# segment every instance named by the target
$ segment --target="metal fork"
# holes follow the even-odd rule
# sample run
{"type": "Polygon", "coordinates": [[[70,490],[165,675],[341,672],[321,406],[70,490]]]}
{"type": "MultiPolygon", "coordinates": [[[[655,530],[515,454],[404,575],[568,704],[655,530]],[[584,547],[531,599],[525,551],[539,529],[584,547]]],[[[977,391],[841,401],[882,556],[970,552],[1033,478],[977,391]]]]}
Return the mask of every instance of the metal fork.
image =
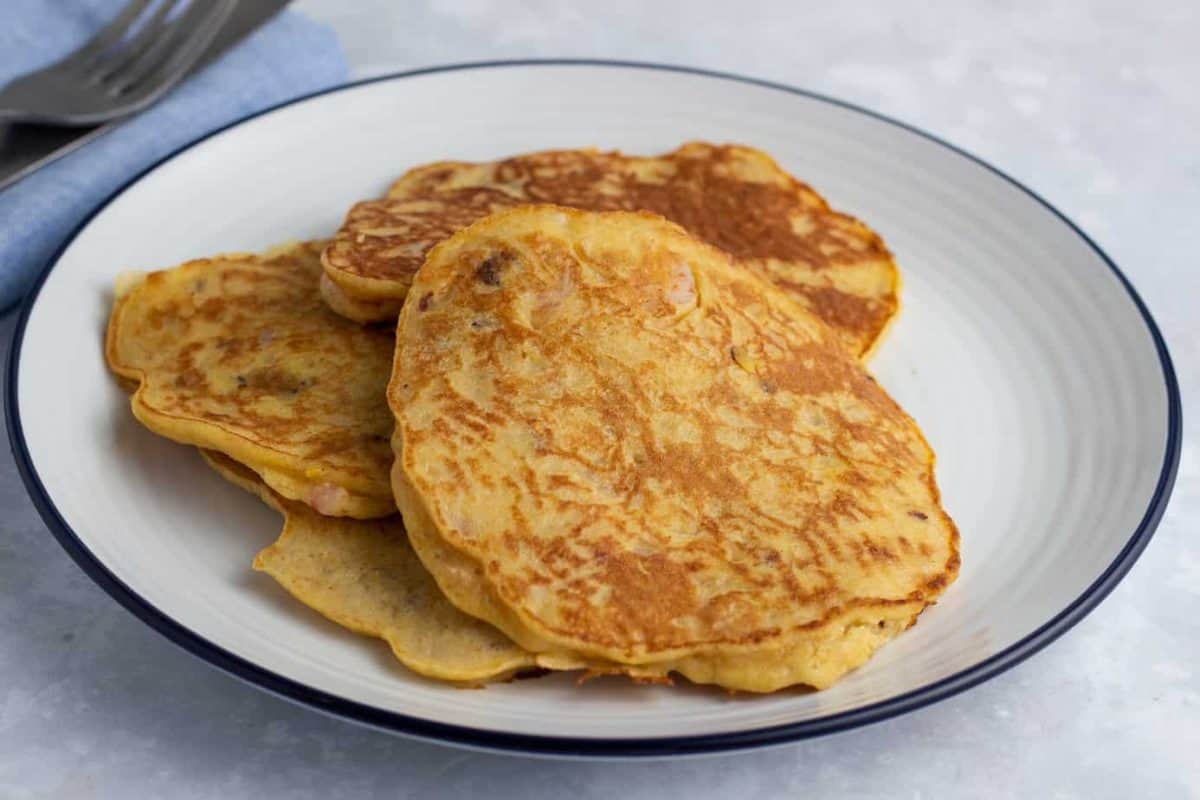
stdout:
{"type": "Polygon", "coordinates": [[[131,0],[111,22],[81,47],[53,65],[16,79],[0,89],[0,122],[30,122],[67,126],[93,125],[133,113],[151,104],[179,81],[202,55],[234,7],[237,0],[131,0]]]}

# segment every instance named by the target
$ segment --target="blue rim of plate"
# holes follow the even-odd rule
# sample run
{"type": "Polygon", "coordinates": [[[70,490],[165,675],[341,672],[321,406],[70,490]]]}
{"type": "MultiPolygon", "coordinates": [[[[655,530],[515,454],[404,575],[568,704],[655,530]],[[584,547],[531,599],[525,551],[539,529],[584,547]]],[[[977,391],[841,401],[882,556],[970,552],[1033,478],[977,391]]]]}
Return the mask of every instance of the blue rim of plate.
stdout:
{"type": "Polygon", "coordinates": [[[526,59],[460,63],[388,74],[318,91],[269,107],[218,128],[169,153],[116,189],[72,231],[48,262],[25,299],[8,357],[5,392],[7,430],[17,467],[31,499],[53,535],[88,576],[129,611],[171,641],[218,668],[264,690],[334,716],[387,731],[429,740],[488,750],[549,756],[607,758],[662,757],[734,751],[780,744],[843,731],[892,718],[958,694],[1018,664],[1055,640],[1093,610],[1125,576],[1150,540],[1166,508],[1179,465],[1182,430],[1181,400],[1177,378],[1164,340],[1147,307],[1113,260],[1083,231],[1040,195],[994,166],[924,130],[854,104],[784,84],[701,68],[640,62],[588,59],[526,59]],[[1118,556],[1084,592],[1058,614],[1012,646],[952,676],[881,702],[827,716],[754,730],[678,737],[596,739],[507,733],[431,721],[343,699],[265,669],[201,637],[163,613],[120,581],[83,543],[59,513],[33,465],[23,432],[17,398],[21,348],[27,323],[46,278],[78,234],[115,199],[155,168],[219,133],[283,107],[363,85],[443,72],[541,66],[614,67],[682,73],[741,83],[798,95],[850,110],[923,137],[979,165],[1020,190],[1065,224],[1104,262],[1121,283],[1140,314],[1156,347],[1168,399],[1166,447],[1158,480],[1145,513],[1118,556]]]}

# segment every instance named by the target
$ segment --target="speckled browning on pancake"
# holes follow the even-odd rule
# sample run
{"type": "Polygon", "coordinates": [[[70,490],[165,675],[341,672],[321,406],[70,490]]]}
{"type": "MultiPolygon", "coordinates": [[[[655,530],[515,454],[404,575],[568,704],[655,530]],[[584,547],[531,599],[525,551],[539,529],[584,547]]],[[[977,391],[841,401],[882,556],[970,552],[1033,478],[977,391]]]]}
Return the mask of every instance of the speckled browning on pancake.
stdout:
{"type": "Polygon", "coordinates": [[[389,402],[396,418],[394,489],[414,546],[450,600],[535,651],[681,672],[692,680],[763,692],[796,683],[827,686],[904,628],[953,581],[958,569],[957,530],[939,505],[931,451],[913,422],[842,347],[833,331],[778,290],[673,224],[649,214],[587,213],[547,206],[496,213],[432,250],[400,318],[389,402]]]}
{"type": "Polygon", "coordinates": [[[355,632],[385,640],[398,660],[419,674],[447,681],[469,683],[505,678],[522,669],[535,667],[536,657],[513,644],[496,629],[456,609],[443,596],[410,547],[399,515],[371,521],[321,516],[303,504],[288,500],[269,489],[253,471],[221,454],[201,450],[206,462],[226,479],[257,496],[285,517],[285,523],[279,539],[256,555],[254,568],[270,575],[295,598],[328,619],[355,632]]]}
{"type": "Polygon", "coordinates": [[[695,141],[660,157],[637,157],[591,150],[548,151],[487,163],[442,162],[414,169],[397,181],[385,198],[356,204],[324,254],[323,292],[334,310],[362,322],[395,317],[418,268],[431,247],[454,232],[492,212],[528,203],[553,203],[591,210],[648,210],[664,216],[734,256],[740,264],[763,272],[843,335],[851,351],[863,355],[871,348],[898,307],[898,271],[883,241],[863,223],[833,210],[816,191],[787,174],[766,153],[743,146],[716,146],[695,141]]]}
{"type": "Polygon", "coordinates": [[[305,502],[325,514],[356,517],[383,517],[396,511],[389,486],[391,416],[382,401],[395,342],[391,331],[359,326],[329,311],[318,291],[322,242],[294,246],[266,255],[235,254],[193,261],[172,269],[151,273],[119,294],[110,319],[105,352],[111,369],[135,390],[131,402],[134,415],[151,430],[180,442],[222,451],[247,465],[283,496],[305,502]]]}

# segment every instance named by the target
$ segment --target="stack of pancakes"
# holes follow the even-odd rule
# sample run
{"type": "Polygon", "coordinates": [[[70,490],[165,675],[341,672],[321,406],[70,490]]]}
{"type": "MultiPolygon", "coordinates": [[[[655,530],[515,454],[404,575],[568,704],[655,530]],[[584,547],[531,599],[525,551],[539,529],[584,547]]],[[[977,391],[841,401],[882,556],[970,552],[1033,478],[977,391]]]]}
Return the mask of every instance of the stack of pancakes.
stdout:
{"type": "Polygon", "coordinates": [[[302,602],[351,630],[385,639],[399,660],[420,675],[471,685],[536,668],[625,675],[665,683],[674,675],[735,690],[766,692],[793,685],[827,687],[916,620],[958,574],[958,532],[939,504],[931,450],[915,424],[861,365],[898,308],[898,270],[880,238],[753,148],[692,143],[661,157],[637,157],[587,150],[542,152],[486,164],[440,162],[410,170],[380,199],[355,204],[332,240],[291,245],[260,255],[223,255],[120,281],[106,341],[108,365],[133,392],[132,411],[150,430],[201,450],[209,465],[283,514],[284,533],[253,562],[302,602]]]}

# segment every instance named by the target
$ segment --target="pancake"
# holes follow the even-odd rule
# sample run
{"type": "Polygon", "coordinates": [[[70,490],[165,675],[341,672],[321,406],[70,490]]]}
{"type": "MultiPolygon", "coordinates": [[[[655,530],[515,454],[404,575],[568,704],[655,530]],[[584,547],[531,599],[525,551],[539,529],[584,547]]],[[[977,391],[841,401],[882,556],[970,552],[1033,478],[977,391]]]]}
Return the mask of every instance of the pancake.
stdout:
{"type": "Polygon", "coordinates": [[[594,213],[541,205],[497,213],[461,231],[431,251],[400,317],[388,401],[395,418],[393,488],[414,548],[449,600],[544,659],[606,664],[646,674],[680,673],[693,681],[758,693],[794,684],[827,687],[908,626],[957,577],[958,532],[940,505],[932,452],[916,425],[847,351],[836,333],[778,288],[668,221],[649,213],[594,213]]]}
{"type": "Polygon", "coordinates": [[[123,281],[107,330],[106,355],[110,368],[133,390],[132,413],[150,430],[179,442],[223,452],[255,471],[271,488],[287,498],[304,502],[323,514],[370,519],[396,513],[389,485],[391,417],[383,401],[395,341],[391,331],[361,327],[328,310],[318,291],[322,242],[295,245],[266,255],[236,254],[192,261],[178,267],[123,281]]]}
{"type": "Polygon", "coordinates": [[[833,210],[815,190],[788,174],[765,153],[748,147],[692,142],[660,157],[641,157],[591,150],[546,151],[488,163],[440,162],[417,168],[397,180],[385,198],[356,204],[323,255],[322,291],[331,308],[361,323],[395,318],[416,273],[431,247],[459,229],[492,212],[528,203],[554,203],[589,210],[646,210],[659,213],[734,256],[740,265],[760,272],[839,332],[853,354],[866,355],[898,308],[899,273],[882,239],[859,220],[833,210]]]}
{"type": "Polygon", "coordinates": [[[255,472],[218,452],[200,450],[207,463],[227,480],[254,494],[285,517],[284,528],[278,540],[260,552],[254,560],[254,568],[271,576],[292,596],[326,618],[354,632],[385,640],[398,660],[421,675],[447,681],[472,684],[506,677],[534,666],[535,657],[514,645],[494,628],[459,611],[443,597],[409,545],[399,515],[373,520],[358,520],[320,516],[304,504],[285,499],[265,485],[255,472]]]}

